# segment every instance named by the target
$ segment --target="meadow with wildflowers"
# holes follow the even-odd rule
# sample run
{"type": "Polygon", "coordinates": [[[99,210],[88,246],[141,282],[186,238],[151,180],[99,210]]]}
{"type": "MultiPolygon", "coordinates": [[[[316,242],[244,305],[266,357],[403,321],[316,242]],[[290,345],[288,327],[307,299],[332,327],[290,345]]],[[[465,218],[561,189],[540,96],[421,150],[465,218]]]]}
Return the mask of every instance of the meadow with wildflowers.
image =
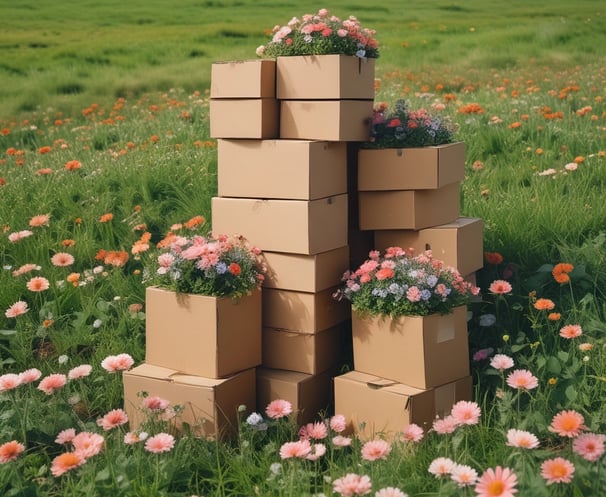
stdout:
{"type": "MultiPolygon", "coordinates": [[[[84,18],[108,20],[95,26],[101,39],[113,39],[121,24],[101,7],[97,17],[88,13],[72,25],[71,36],[83,40],[79,53],[65,49],[58,25],[75,14],[60,1],[45,30],[29,40],[7,29],[6,56],[0,66],[7,79],[0,93],[0,489],[4,496],[316,496],[435,497],[598,496],[605,492],[606,394],[606,206],[603,201],[606,172],[606,63],[596,49],[604,35],[604,15],[593,2],[552,2],[549,8],[511,1],[511,17],[473,0],[462,6],[438,3],[401,12],[393,1],[374,7],[334,13],[344,16],[354,14],[376,30],[381,54],[377,67],[377,100],[392,103],[404,98],[412,107],[448,117],[457,127],[456,138],[467,143],[466,175],[462,185],[462,214],[484,219],[485,266],[476,274],[480,294],[470,302],[469,338],[474,388],[474,401],[456,403],[450,413],[429,426],[409,425],[395,438],[359,439],[346,431],[347,413],[322,413],[316,422],[298,426],[290,404],[279,398],[242,417],[237,437],[223,441],[200,439],[172,430],[179,408],[151,395],[141,401],[148,420],[143,429],[132,431],[123,408],[122,373],[144,360],[146,270],[157,257],[157,244],[170,233],[188,238],[205,234],[210,227],[210,198],[216,194],[216,143],[208,133],[208,82],[185,81],[185,75],[166,76],[194,63],[209,75],[212,59],[255,57],[254,50],[267,36],[262,30],[294,14],[285,7],[263,9],[249,1],[233,12],[249,18],[235,27],[220,24],[231,2],[206,2],[203,25],[215,34],[199,42],[198,26],[171,30],[196,9],[174,10],[149,1],[149,12],[124,9],[120,23],[133,23],[125,42],[166,37],[161,50],[133,58],[138,43],[105,46],[105,55],[83,28],[84,18]],[[167,63],[182,44],[190,56],[167,63]],[[147,88],[134,83],[143,75],[150,76],[147,88]],[[513,30],[507,19],[520,20],[513,30]]],[[[21,5],[22,26],[34,30],[40,27],[21,5]]]]}

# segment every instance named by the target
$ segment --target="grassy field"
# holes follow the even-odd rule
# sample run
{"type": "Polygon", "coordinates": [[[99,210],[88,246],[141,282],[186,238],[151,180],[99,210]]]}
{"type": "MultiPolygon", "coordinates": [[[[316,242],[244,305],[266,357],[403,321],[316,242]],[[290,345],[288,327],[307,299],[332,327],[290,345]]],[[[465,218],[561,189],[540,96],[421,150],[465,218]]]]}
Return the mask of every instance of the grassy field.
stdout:
{"type": "MultiPolygon", "coordinates": [[[[484,250],[502,255],[502,262],[489,259],[477,275],[483,298],[470,306],[469,338],[475,400],[482,413],[476,425],[459,426],[452,434],[426,429],[421,442],[395,442],[386,457],[372,462],[361,455],[364,441],[354,438],[350,447],[338,447],[330,438],[315,440],[328,450],[319,460],[280,459],[279,448],[296,439],[299,428],[292,419],[268,420],[261,405],[256,407],[268,428],[265,432],[243,419],[239,438],[228,444],[180,436],[166,453],[152,453],[140,443],[124,444],[127,424],[104,431],[97,421],[123,404],[121,374],[111,374],[101,365],[105,358],[127,352],[137,364],[144,360],[145,320],[145,279],[156,244],[174,225],[203,216],[209,229],[211,197],[216,194],[216,141],[209,138],[209,78],[212,61],[255,57],[255,48],[269,38],[264,31],[318,7],[302,1],[295,11],[286,3],[183,1],[176,7],[163,2],[12,2],[0,0],[0,326],[0,492],[7,497],[110,496],[139,497],[347,495],[334,489],[334,482],[350,473],[369,476],[375,497],[507,496],[504,492],[481,493],[446,476],[438,478],[427,470],[438,457],[446,457],[481,474],[500,465],[516,473],[518,496],[602,496],[606,487],[603,451],[606,416],[603,401],[606,390],[606,205],[602,200],[606,181],[606,55],[606,15],[599,2],[437,1],[418,3],[387,0],[378,6],[338,1],[329,6],[336,16],[356,15],[364,26],[376,28],[381,54],[377,64],[377,101],[405,98],[412,108],[440,109],[458,125],[457,138],[467,144],[461,213],[484,220],[484,250]],[[60,476],[53,473],[57,457],[69,450],[56,437],[68,429],[103,437],[103,450],[60,476]],[[81,365],[91,365],[90,373],[48,395],[31,384],[9,387],[14,376],[36,367],[42,375],[65,374],[81,365]],[[565,410],[583,415],[583,433],[594,436],[594,459],[578,448],[579,440],[554,428],[554,418],[565,410]],[[488,361],[498,353],[513,357],[515,368],[530,371],[539,382],[536,388],[516,389],[505,382],[509,371],[495,369],[488,361]],[[542,476],[543,466],[558,456],[575,465],[572,480],[555,483],[542,476]],[[506,443],[509,428],[537,435],[539,447],[532,450],[506,443]],[[551,270],[562,261],[573,266],[568,282],[557,283],[551,270]],[[492,280],[507,280],[514,287],[509,294],[490,293],[492,280]],[[30,291],[26,283],[36,275],[49,280],[48,290],[30,291]],[[28,304],[27,313],[12,319],[5,313],[19,300],[28,304]],[[75,260],[66,267],[52,263],[52,255],[69,252],[75,260]],[[560,333],[567,324],[582,327],[582,335],[571,340],[560,333]],[[550,315],[534,306],[537,298],[551,299],[555,307],[550,315]],[[23,444],[24,451],[11,458],[11,441],[23,444]],[[149,251],[132,251],[149,237],[149,251]]],[[[171,430],[168,422],[149,424],[149,436],[171,430]]]]}

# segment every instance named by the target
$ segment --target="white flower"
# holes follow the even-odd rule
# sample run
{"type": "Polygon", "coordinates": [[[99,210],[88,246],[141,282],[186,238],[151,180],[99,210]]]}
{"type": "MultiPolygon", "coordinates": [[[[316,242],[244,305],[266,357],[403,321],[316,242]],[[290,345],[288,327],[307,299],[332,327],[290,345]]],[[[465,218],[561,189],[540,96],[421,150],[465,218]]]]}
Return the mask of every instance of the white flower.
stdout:
{"type": "Polygon", "coordinates": [[[492,314],[485,314],[480,316],[479,321],[479,325],[485,327],[489,327],[495,324],[496,322],[496,316],[492,314]]]}

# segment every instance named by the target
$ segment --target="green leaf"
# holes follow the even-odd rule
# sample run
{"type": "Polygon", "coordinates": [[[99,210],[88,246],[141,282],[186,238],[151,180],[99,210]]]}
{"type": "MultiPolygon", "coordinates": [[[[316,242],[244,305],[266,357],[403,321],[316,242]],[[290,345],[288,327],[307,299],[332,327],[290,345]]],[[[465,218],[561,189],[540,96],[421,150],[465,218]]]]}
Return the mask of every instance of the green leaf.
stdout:
{"type": "Polygon", "coordinates": [[[578,394],[575,388],[571,385],[566,388],[565,393],[566,398],[571,402],[575,401],[578,395],[578,394]]]}
{"type": "Polygon", "coordinates": [[[547,360],[547,368],[546,366],[547,371],[556,375],[561,373],[562,368],[560,362],[556,357],[550,356],[547,360]]]}
{"type": "Polygon", "coordinates": [[[565,363],[568,361],[569,357],[569,353],[565,351],[559,351],[557,354],[557,356],[560,360],[561,362],[565,363]]]}
{"type": "Polygon", "coordinates": [[[0,335],[7,336],[11,336],[16,334],[18,332],[15,330],[0,330],[0,335]]]}
{"type": "Polygon", "coordinates": [[[536,270],[538,271],[536,272],[540,273],[542,272],[551,273],[554,267],[552,264],[544,264],[536,270]]]}

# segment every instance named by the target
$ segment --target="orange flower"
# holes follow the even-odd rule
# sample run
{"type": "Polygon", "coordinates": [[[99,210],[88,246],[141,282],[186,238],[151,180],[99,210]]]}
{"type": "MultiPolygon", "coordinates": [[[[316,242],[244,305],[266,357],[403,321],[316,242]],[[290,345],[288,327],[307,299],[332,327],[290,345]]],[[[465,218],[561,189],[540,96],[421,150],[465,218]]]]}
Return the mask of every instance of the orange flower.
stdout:
{"type": "Polygon", "coordinates": [[[37,170],[35,174],[38,175],[47,175],[52,173],[52,169],[50,168],[42,168],[38,170],[37,170]]]}
{"type": "Polygon", "coordinates": [[[241,271],[241,269],[240,265],[234,262],[233,262],[228,265],[228,270],[232,275],[236,276],[240,275],[241,271]]]}
{"type": "Polygon", "coordinates": [[[50,219],[50,215],[46,214],[40,214],[42,215],[37,215],[31,218],[29,222],[29,226],[32,227],[39,227],[43,226],[48,225],[50,219]]]}
{"type": "Polygon", "coordinates": [[[76,243],[75,240],[71,239],[64,239],[61,243],[62,246],[65,247],[70,247],[75,246],[76,243]]]}
{"type": "Polygon", "coordinates": [[[77,160],[70,160],[65,163],[65,169],[68,170],[72,171],[80,169],[82,166],[81,162],[77,160]]]}
{"type": "Polygon", "coordinates": [[[534,308],[538,310],[551,310],[555,308],[555,304],[552,300],[545,298],[538,298],[534,304],[534,308]]]}
{"type": "Polygon", "coordinates": [[[570,276],[569,278],[568,273],[572,272],[574,268],[573,264],[567,263],[559,263],[552,269],[552,274],[556,282],[562,284],[566,283],[570,281],[570,276]]]}
{"type": "Polygon", "coordinates": [[[497,265],[501,264],[503,261],[503,257],[500,253],[496,252],[485,252],[484,255],[485,259],[488,264],[497,265]]]}
{"type": "Polygon", "coordinates": [[[548,320],[553,321],[559,321],[561,318],[561,314],[556,312],[549,313],[548,320]]]}
{"type": "Polygon", "coordinates": [[[99,222],[104,223],[106,223],[112,220],[113,218],[113,214],[111,213],[105,213],[99,218],[99,222]]]}
{"type": "Polygon", "coordinates": [[[458,110],[459,113],[466,114],[471,114],[473,113],[478,114],[482,114],[485,112],[484,110],[479,104],[475,103],[471,103],[460,107],[458,110]]]}
{"type": "Polygon", "coordinates": [[[188,229],[192,229],[196,227],[205,223],[205,219],[203,216],[199,215],[193,217],[184,223],[184,227],[188,229]]]}
{"type": "Polygon", "coordinates": [[[70,283],[72,283],[73,286],[78,286],[80,277],[80,273],[71,273],[66,277],[66,281],[70,283]]]}
{"type": "Polygon", "coordinates": [[[584,162],[584,160],[585,160],[583,156],[578,156],[574,158],[573,161],[574,162],[578,164],[580,164],[584,162]]]}
{"type": "Polygon", "coordinates": [[[157,248],[164,248],[168,247],[177,239],[177,235],[171,232],[168,232],[162,240],[161,240],[156,244],[157,248]]]}
{"type": "Polygon", "coordinates": [[[123,267],[127,262],[129,258],[128,252],[124,251],[109,251],[105,253],[104,263],[117,267],[123,267]]]}
{"type": "Polygon", "coordinates": [[[100,249],[96,254],[94,257],[96,261],[103,261],[105,258],[107,253],[104,249],[100,249]]]}
{"type": "Polygon", "coordinates": [[[52,151],[52,148],[49,146],[43,146],[38,149],[38,153],[40,154],[44,154],[48,153],[52,151]]]}

